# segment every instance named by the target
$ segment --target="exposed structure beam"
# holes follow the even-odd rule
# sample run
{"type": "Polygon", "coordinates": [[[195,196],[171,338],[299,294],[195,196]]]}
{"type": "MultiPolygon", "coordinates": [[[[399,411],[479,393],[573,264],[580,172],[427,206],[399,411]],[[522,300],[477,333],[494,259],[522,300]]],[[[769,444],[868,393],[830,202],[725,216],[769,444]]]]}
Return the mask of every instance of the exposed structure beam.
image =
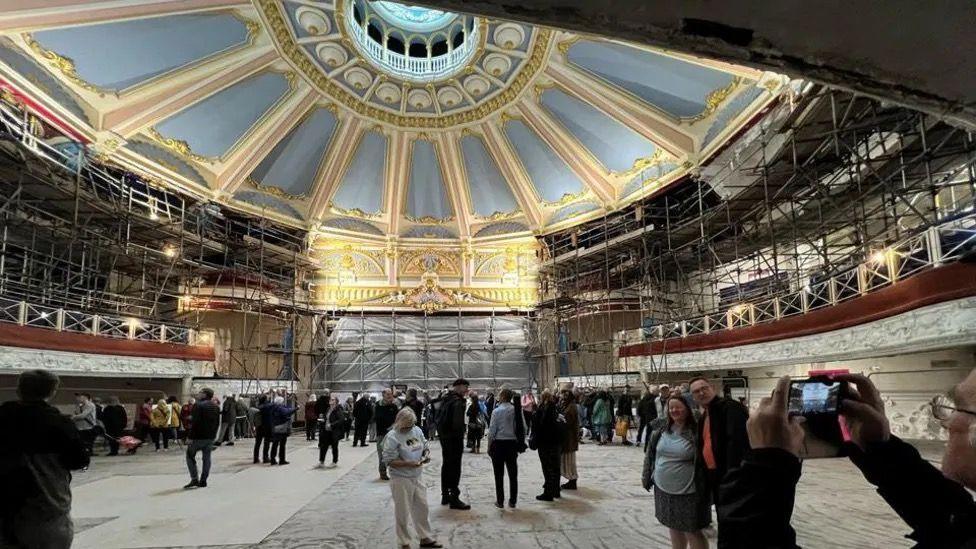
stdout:
{"type": "Polygon", "coordinates": [[[488,122],[481,125],[486,145],[500,171],[509,183],[521,208],[533,229],[538,229],[542,227],[544,217],[539,198],[528,176],[517,159],[517,155],[502,132],[501,128],[495,122],[488,122]]]}
{"type": "Polygon", "coordinates": [[[328,204],[350,161],[360,141],[364,129],[362,119],[352,116],[340,116],[339,126],[330,142],[329,149],[312,187],[315,191],[309,202],[309,218],[313,220],[321,220],[328,210],[328,204]]]}
{"type": "Polygon", "coordinates": [[[133,97],[133,99],[103,114],[102,119],[102,127],[122,136],[127,137],[240,80],[274,63],[279,58],[271,45],[246,50],[234,59],[233,63],[219,68],[213,64],[202,67],[200,75],[193,71],[179,78],[164,81],[133,97]],[[208,70],[213,72],[204,75],[208,70]]]}
{"type": "Polygon", "coordinates": [[[517,107],[519,112],[524,116],[526,121],[580,178],[591,191],[605,204],[613,202],[615,198],[615,190],[605,170],[588,151],[584,148],[543,110],[534,100],[523,100],[518,103],[517,107]]]}
{"type": "Polygon", "coordinates": [[[661,0],[650,6],[645,0],[624,0],[613,2],[528,0],[516,3],[509,0],[421,0],[417,3],[453,11],[529,22],[633,41],[795,76],[895,101],[955,121],[976,127],[976,56],[951,54],[976,50],[976,12],[968,2],[947,2],[923,6],[912,0],[871,0],[857,4],[839,3],[820,5],[814,10],[801,0],[789,0],[769,8],[746,0],[734,0],[720,3],[661,0]],[[905,32],[905,25],[910,19],[912,32],[905,32]]]}
{"type": "Polygon", "coordinates": [[[302,80],[298,88],[270,119],[264,122],[263,127],[254,132],[223,165],[221,173],[217,175],[216,186],[220,192],[232,194],[265,157],[260,155],[253,154],[253,151],[269,151],[300,122],[319,97],[318,93],[302,80]]]}
{"type": "Polygon", "coordinates": [[[110,0],[91,2],[80,0],[0,0],[0,32],[30,32],[44,29],[85,24],[89,25],[112,20],[142,18],[169,14],[242,7],[250,7],[250,2],[239,0],[138,0],[126,1],[110,0]]]}
{"type": "Polygon", "coordinates": [[[572,95],[599,108],[646,138],[653,141],[672,154],[679,157],[691,155],[695,152],[695,143],[691,135],[679,127],[665,115],[634,99],[602,81],[554,59],[546,70],[546,74],[572,95]]]}

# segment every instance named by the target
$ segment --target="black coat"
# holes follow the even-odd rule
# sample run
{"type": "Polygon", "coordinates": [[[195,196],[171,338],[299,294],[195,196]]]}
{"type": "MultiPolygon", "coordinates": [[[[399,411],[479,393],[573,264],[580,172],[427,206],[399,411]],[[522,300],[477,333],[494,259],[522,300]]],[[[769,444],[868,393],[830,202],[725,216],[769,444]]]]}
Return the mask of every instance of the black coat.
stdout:
{"type": "Polygon", "coordinates": [[[326,432],[326,424],[328,423],[332,432],[342,431],[345,425],[346,419],[346,415],[341,406],[337,406],[335,409],[327,410],[322,414],[320,414],[318,424],[320,432],[326,432]]]}
{"type": "Polygon", "coordinates": [[[188,438],[192,440],[214,440],[216,437],[220,421],[221,412],[217,405],[211,400],[200,400],[196,402],[191,410],[191,426],[188,438]]]}
{"type": "MultiPolygon", "coordinates": [[[[947,478],[937,469],[921,457],[914,447],[893,436],[888,442],[875,445],[863,451],[851,444],[851,461],[861,470],[867,481],[876,486],[879,494],[914,531],[908,536],[917,543],[916,549],[960,549],[976,547],[976,502],[963,486],[947,478]]],[[[797,482],[800,476],[801,464],[798,458],[781,449],[768,448],[750,451],[739,469],[730,472],[722,488],[717,508],[720,524],[718,546],[722,548],[789,549],[797,548],[795,532],[790,524],[797,482]]]]}
{"type": "MultiPolygon", "coordinates": [[[[739,466],[750,447],[745,423],[748,419],[748,411],[740,402],[716,396],[709,404],[707,408],[710,421],[711,444],[717,467],[716,474],[722,479],[728,471],[739,466]]],[[[698,423],[697,451],[701,457],[704,444],[703,432],[705,421],[704,416],[698,423]]]]}
{"type": "Polygon", "coordinates": [[[115,438],[121,436],[127,424],[127,414],[124,407],[120,405],[109,405],[104,408],[102,420],[107,434],[115,438]]]}
{"type": "Polygon", "coordinates": [[[352,415],[356,421],[360,426],[365,426],[371,421],[372,415],[372,406],[368,399],[364,398],[361,398],[354,403],[352,415]]]}
{"type": "Polygon", "coordinates": [[[655,397],[648,394],[641,398],[637,406],[637,413],[644,423],[652,421],[658,417],[656,408],[655,397]]]}
{"type": "Polygon", "coordinates": [[[632,417],[633,413],[632,404],[632,399],[630,395],[625,393],[618,398],[617,405],[616,416],[621,417],[632,417]]]}
{"type": "Polygon", "coordinates": [[[530,437],[531,441],[530,445],[533,449],[544,448],[560,448],[565,437],[565,424],[559,421],[559,411],[554,403],[550,402],[538,407],[532,419],[532,429],[530,437]]]}
{"type": "Polygon", "coordinates": [[[438,413],[438,435],[442,438],[463,438],[465,433],[465,418],[466,400],[452,391],[447,394],[441,401],[438,413]]]}
{"type": "Polygon", "coordinates": [[[394,422],[398,409],[395,403],[387,404],[381,401],[377,403],[373,410],[376,426],[376,435],[377,439],[381,439],[387,433],[394,422]]]}

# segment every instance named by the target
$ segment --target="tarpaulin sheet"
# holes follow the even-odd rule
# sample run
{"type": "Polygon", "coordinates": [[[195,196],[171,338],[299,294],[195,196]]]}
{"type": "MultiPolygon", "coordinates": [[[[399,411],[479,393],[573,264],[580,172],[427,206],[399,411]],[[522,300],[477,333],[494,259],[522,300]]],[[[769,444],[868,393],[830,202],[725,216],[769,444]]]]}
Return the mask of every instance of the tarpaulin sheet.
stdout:
{"type": "Polygon", "coordinates": [[[336,391],[376,391],[394,384],[402,384],[427,390],[438,389],[462,376],[469,380],[475,389],[526,388],[533,382],[537,365],[529,339],[530,320],[522,317],[484,316],[480,317],[371,316],[341,317],[323,345],[328,350],[322,383],[336,391]]]}

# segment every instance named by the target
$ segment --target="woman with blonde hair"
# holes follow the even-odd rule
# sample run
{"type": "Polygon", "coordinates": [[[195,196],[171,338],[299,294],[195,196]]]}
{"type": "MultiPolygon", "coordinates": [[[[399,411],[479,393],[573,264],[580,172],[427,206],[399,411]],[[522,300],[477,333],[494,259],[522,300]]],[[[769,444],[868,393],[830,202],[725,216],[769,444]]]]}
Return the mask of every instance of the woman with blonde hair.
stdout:
{"type": "Polygon", "coordinates": [[[382,441],[382,457],[390,478],[390,486],[394,504],[397,540],[400,547],[407,548],[411,547],[411,538],[408,528],[408,521],[412,518],[415,530],[420,538],[420,548],[439,548],[444,546],[435,540],[429,522],[426,488],[422,481],[423,465],[429,462],[427,443],[422,431],[416,424],[416,416],[410,407],[404,407],[396,415],[393,427],[389,430],[382,441]]]}
{"type": "Polygon", "coordinates": [[[156,453],[160,451],[160,437],[163,441],[163,449],[168,450],[169,438],[169,427],[171,419],[172,409],[166,401],[162,397],[152,409],[150,417],[150,435],[155,446],[156,453]]]}

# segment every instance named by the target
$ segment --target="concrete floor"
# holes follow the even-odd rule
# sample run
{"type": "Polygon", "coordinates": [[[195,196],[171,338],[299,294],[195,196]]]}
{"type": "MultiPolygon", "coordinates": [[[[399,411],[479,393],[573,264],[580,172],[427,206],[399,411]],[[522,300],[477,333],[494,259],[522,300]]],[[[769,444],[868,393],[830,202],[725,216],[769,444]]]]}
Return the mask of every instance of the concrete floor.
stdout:
{"type": "MultiPolygon", "coordinates": [[[[96,457],[90,470],[74,476],[75,548],[175,547],[270,548],[360,548],[395,547],[391,501],[386,483],[377,479],[375,447],[351,448],[348,443],[341,444],[339,469],[316,469],[317,449],[300,434],[291,437],[288,467],[252,466],[250,460],[250,440],[217,450],[209,488],[184,492],[180,487],[188,481],[182,452],[176,449],[161,453],[143,450],[134,456],[96,457]]],[[[565,492],[561,503],[545,503],[534,501],[542,482],[537,456],[529,451],[520,458],[519,509],[496,510],[490,463],[488,456],[465,454],[461,497],[473,504],[472,512],[451,511],[439,505],[439,450],[425,472],[433,528],[446,547],[581,548],[669,547],[667,531],[654,518],[652,496],[640,488],[641,453],[633,447],[582,445],[578,458],[581,479],[579,492],[565,492]]],[[[807,461],[798,490],[793,523],[803,548],[895,548],[911,546],[903,537],[908,530],[846,459],[807,461]]],[[[936,460],[941,448],[930,443],[922,446],[924,455],[936,460]]]]}

